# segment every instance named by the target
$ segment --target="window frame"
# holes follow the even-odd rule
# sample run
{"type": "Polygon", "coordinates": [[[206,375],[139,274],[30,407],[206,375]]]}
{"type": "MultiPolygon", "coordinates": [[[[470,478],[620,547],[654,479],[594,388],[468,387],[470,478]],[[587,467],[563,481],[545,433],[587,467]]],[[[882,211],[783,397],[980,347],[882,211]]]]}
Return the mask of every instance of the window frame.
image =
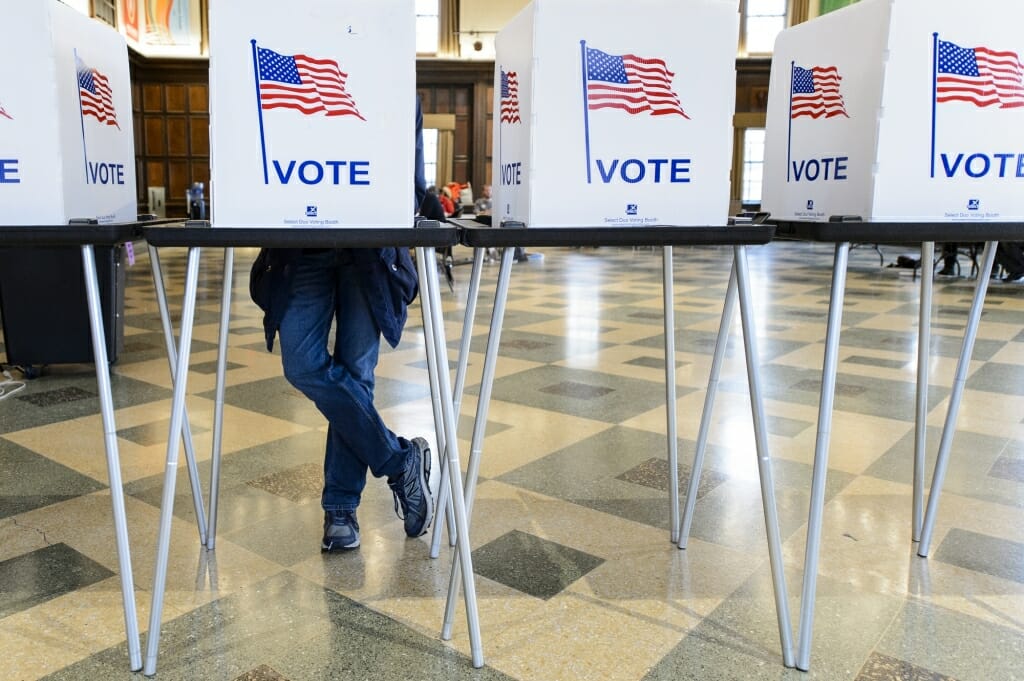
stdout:
{"type": "MultiPolygon", "coordinates": [[[[750,0],[741,0],[740,5],[740,16],[739,37],[738,54],[745,56],[770,56],[773,50],[752,52],[747,48],[748,36],[747,28],[748,14],[747,7],[750,0]]],[[[781,0],[784,4],[783,10],[781,15],[756,15],[759,16],[782,16],[782,30],[798,22],[794,20],[793,13],[795,3],[791,0],[781,0]]]]}

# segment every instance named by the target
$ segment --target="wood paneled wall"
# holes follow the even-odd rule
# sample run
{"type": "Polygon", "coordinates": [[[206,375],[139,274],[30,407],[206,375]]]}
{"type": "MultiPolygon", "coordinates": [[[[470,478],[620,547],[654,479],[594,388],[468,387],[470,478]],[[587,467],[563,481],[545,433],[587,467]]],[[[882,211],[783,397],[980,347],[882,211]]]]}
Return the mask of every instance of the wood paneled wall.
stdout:
{"type": "Polygon", "coordinates": [[[186,191],[194,181],[204,183],[209,198],[210,167],[208,62],[204,60],[149,60],[133,55],[131,65],[136,162],[140,213],[148,210],[148,186],[163,186],[166,194],[166,212],[168,217],[183,217],[187,216],[186,191]]]}
{"type": "MultiPolygon", "coordinates": [[[[148,209],[148,186],[164,186],[166,193],[166,210],[169,217],[186,216],[185,190],[193,182],[204,182],[209,202],[209,164],[208,64],[206,60],[149,59],[133,54],[131,60],[138,186],[140,212],[148,209]]],[[[491,182],[493,103],[493,62],[423,59],[417,63],[417,90],[422,100],[424,113],[453,114],[456,120],[452,181],[471,182],[475,189],[491,182]]],[[[771,59],[743,59],[737,61],[736,110],[738,114],[765,114],[771,59]]]]}

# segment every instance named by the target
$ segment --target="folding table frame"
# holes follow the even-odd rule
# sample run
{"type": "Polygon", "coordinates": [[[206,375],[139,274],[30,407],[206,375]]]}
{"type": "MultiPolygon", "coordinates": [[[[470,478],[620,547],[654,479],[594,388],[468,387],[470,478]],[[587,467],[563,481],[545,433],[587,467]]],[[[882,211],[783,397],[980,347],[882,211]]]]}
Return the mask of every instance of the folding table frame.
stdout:
{"type": "MultiPolygon", "coordinates": [[[[1018,238],[1024,231],[1024,225],[1017,223],[974,222],[970,223],[866,222],[854,217],[837,216],[826,222],[776,222],[776,236],[835,244],[835,248],[820,397],[806,546],[796,667],[805,671],[809,669],[816,587],[841,325],[850,242],[891,243],[921,243],[921,265],[933,263],[935,242],[986,242],[982,265],[976,284],[941,440],[926,513],[924,507],[926,433],[929,376],[930,324],[933,294],[933,280],[930,271],[922,272],[919,323],[912,513],[912,541],[919,542],[918,556],[928,557],[939,498],[947,467],[961,399],[998,241],[1018,238]]],[[[698,439],[680,540],[682,547],[688,534],[706,443],[706,429],[713,406],[714,394],[709,388],[698,439]]],[[[717,383],[732,304],[727,300],[717,341],[710,385],[717,383]]]]}
{"type": "Polygon", "coordinates": [[[80,248],[83,268],[83,282],[87,299],[95,368],[104,433],[104,441],[111,497],[129,657],[130,669],[136,671],[142,668],[141,650],[128,536],[123,488],[112,397],[109,365],[94,252],[94,246],[112,246],[126,243],[139,236],[141,223],[97,224],[95,220],[74,220],[70,225],[9,227],[0,225],[0,247],[49,247],[72,246],[80,248]]]}
{"type": "MultiPolygon", "coordinates": [[[[223,411],[234,253],[234,247],[307,248],[351,248],[416,247],[420,284],[420,297],[438,448],[445,453],[448,483],[455,492],[450,513],[458,536],[468,536],[468,523],[464,503],[437,270],[435,266],[435,249],[454,245],[459,238],[456,230],[433,221],[421,221],[413,228],[357,228],[304,230],[281,228],[211,228],[208,223],[189,222],[182,227],[160,227],[145,229],[173,376],[173,392],[151,609],[144,672],[148,676],[155,675],[165,591],[179,449],[183,431],[187,440],[185,398],[202,247],[225,248],[216,386],[209,510],[205,517],[205,534],[200,520],[200,538],[208,550],[215,547],[223,411]],[[185,286],[178,345],[175,352],[158,251],[159,247],[184,247],[188,249],[185,286]]],[[[482,662],[472,562],[468,542],[459,547],[474,660],[482,662]]],[[[197,517],[201,517],[201,498],[197,505],[197,517]]]]}
{"type": "MultiPolygon", "coordinates": [[[[671,541],[677,541],[679,528],[676,404],[673,246],[730,245],[734,247],[734,260],[729,289],[739,291],[758,462],[775,600],[784,665],[793,666],[791,633],[775,498],[761,395],[757,353],[745,246],[768,243],[774,230],[769,225],[750,223],[725,227],[697,227],[657,226],[630,228],[608,227],[564,228],[524,227],[521,223],[490,228],[469,220],[454,220],[463,228],[462,243],[474,249],[474,264],[456,382],[456,401],[461,400],[461,389],[479,283],[480,269],[488,247],[502,249],[502,257],[489,330],[465,487],[465,506],[471,514],[479,469],[515,247],[626,246],[661,246],[663,250],[663,284],[665,331],[667,434],[670,493],[671,541]]],[[[455,563],[452,568],[442,632],[442,639],[450,640],[460,576],[465,573],[455,563]]],[[[460,549],[468,543],[467,535],[459,534],[456,542],[460,549]]],[[[449,491],[443,479],[440,499],[448,499],[449,491]]],[[[433,549],[438,547],[439,528],[435,526],[433,549]]],[[[463,559],[461,549],[455,561],[463,559]]]]}

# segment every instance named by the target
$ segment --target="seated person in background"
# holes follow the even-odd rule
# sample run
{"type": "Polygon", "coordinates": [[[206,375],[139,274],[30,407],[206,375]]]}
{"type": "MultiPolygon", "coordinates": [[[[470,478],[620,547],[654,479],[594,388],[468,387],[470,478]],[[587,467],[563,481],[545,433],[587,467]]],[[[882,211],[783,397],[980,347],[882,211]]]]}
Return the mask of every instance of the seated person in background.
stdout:
{"type": "Polygon", "coordinates": [[[1024,242],[998,242],[997,249],[995,257],[996,261],[1007,273],[1003,280],[1007,282],[1017,282],[1024,281],[1024,242]]]}
{"type": "Polygon", "coordinates": [[[474,207],[476,215],[486,215],[491,213],[492,204],[491,197],[491,185],[485,184],[482,189],[480,197],[475,202],[474,207]]]}
{"type": "Polygon", "coordinates": [[[451,191],[448,186],[442,186],[440,192],[439,199],[444,211],[446,217],[450,217],[455,213],[456,209],[452,196],[451,191]]]}

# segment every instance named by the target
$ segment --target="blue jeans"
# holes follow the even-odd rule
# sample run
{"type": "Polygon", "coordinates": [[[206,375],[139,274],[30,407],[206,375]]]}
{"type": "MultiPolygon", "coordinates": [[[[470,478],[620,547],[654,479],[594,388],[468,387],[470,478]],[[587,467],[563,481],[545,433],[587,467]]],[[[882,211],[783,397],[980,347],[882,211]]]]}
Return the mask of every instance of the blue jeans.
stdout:
{"type": "Polygon", "coordinates": [[[295,272],[288,305],[280,324],[279,335],[284,375],[291,384],[314,402],[329,424],[324,465],[323,509],[354,511],[359,503],[368,468],[376,477],[399,477],[413,446],[407,439],[397,436],[385,426],[373,403],[374,377],[380,346],[380,332],[371,314],[359,271],[347,250],[333,250],[305,253],[294,263],[295,272]],[[333,353],[328,352],[329,333],[334,319],[337,323],[333,353]]]}

